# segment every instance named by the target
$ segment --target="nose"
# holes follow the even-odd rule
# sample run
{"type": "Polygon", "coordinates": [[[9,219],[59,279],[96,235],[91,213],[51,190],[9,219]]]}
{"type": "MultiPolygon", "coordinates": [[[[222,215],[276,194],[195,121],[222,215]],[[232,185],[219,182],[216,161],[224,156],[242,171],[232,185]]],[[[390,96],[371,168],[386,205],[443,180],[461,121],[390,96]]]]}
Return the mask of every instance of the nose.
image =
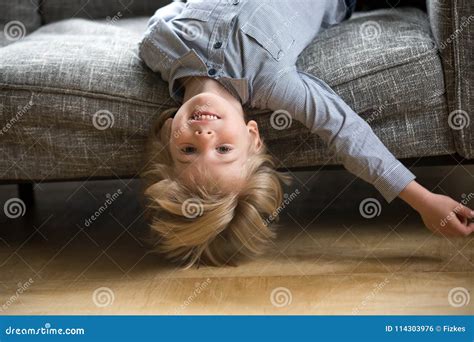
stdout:
{"type": "Polygon", "coordinates": [[[204,136],[213,136],[214,134],[213,130],[208,128],[204,128],[205,127],[201,128],[197,128],[194,133],[194,134],[204,136]]]}
{"type": "Polygon", "coordinates": [[[209,143],[214,138],[215,134],[213,130],[208,128],[207,128],[202,127],[195,130],[194,134],[199,142],[202,143],[209,143]]]}

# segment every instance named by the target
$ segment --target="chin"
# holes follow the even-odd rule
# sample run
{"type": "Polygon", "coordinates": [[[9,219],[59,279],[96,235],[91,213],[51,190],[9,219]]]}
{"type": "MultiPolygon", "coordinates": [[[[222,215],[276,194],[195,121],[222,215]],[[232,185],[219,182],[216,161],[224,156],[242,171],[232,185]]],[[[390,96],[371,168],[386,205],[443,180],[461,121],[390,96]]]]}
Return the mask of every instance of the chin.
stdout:
{"type": "Polygon", "coordinates": [[[210,107],[205,110],[211,109],[214,106],[218,105],[223,102],[225,102],[225,100],[221,97],[213,93],[208,92],[204,92],[197,95],[196,95],[189,100],[191,105],[194,106],[198,105],[199,106],[205,106],[210,107]]]}

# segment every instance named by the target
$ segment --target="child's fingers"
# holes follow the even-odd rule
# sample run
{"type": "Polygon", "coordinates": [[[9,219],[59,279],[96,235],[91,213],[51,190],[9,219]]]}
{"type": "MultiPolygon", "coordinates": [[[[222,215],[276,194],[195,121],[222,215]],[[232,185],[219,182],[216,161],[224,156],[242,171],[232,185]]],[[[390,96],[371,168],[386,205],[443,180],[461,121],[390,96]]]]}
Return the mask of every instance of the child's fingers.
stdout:
{"type": "Polygon", "coordinates": [[[452,220],[454,227],[462,236],[468,236],[472,231],[472,227],[469,226],[463,222],[462,222],[458,220],[452,220]]]}
{"type": "Polygon", "coordinates": [[[468,224],[462,221],[468,221],[460,215],[458,215],[449,220],[448,224],[441,229],[440,228],[440,233],[445,236],[447,237],[464,236],[468,236],[472,231],[472,225],[466,225],[468,224]]]}
{"type": "Polygon", "coordinates": [[[461,204],[459,204],[460,208],[459,206],[458,210],[455,210],[457,214],[459,214],[466,218],[474,218],[474,211],[467,207],[461,204]]]}

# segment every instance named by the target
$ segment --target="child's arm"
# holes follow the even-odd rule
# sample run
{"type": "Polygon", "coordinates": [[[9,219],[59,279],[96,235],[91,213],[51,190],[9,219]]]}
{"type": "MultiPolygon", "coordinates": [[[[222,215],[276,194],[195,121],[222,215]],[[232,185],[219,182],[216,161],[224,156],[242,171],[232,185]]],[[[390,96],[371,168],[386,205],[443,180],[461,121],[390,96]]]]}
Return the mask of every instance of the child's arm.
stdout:
{"type": "MultiPolygon", "coordinates": [[[[375,187],[388,203],[392,202],[407,185],[417,177],[393,155],[373,132],[369,124],[356,113],[326,84],[320,79],[291,67],[280,71],[277,75],[267,75],[270,79],[270,85],[267,84],[268,94],[264,94],[261,104],[272,110],[286,110],[292,117],[301,122],[325,142],[330,153],[336,157],[334,161],[342,163],[347,170],[375,187]]],[[[261,93],[257,90],[256,94],[261,93]]]]}
{"type": "MultiPolygon", "coordinates": [[[[443,233],[449,231],[449,234],[465,235],[472,230],[473,224],[467,225],[466,218],[463,225],[457,218],[450,219],[444,227],[441,226],[442,219],[448,216],[452,209],[461,204],[448,197],[431,193],[413,180],[417,177],[399,161],[385,146],[375,134],[369,124],[356,113],[325,83],[314,76],[292,67],[280,70],[277,75],[267,75],[267,79],[262,79],[259,83],[263,88],[263,98],[254,101],[264,107],[273,110],[286,110],[291,115],[323,139],[332,153],[340,160],[346,169],[360,178],[375,186],[388,203],[399,196],[419,212],[428,228],[434,232],[443,233]],[[438,229],[436,223],[445,231],[438,229]]],[[[465,215],[470,211],[466,208],[461,212],[465,215]]]]}
{"type": "Polygon", "coordinates": [[[438,234],[448,236],[466,236],[474,231],[474,222],[469,223],[469,218],[474,219],[474,211],[460,203],[447,196],[436,194],[431,192],[413,180],[398,196],[402,199],[418,212],[421,216],[425,225],[432,231],[438,234]]]}

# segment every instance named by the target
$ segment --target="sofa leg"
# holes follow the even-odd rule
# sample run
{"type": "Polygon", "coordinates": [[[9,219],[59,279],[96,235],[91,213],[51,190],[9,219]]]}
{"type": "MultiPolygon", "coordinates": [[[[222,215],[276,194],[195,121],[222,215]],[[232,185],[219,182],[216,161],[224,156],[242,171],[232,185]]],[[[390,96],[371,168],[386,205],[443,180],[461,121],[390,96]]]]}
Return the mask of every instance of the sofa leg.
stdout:
{"type": "Polygon", "coordinates": [[[33,206],[35,198],[34,197],[34,183],[19,183],[18,186],[18,193],[19,197],[25,204],[27,208],[33,206]]]}

